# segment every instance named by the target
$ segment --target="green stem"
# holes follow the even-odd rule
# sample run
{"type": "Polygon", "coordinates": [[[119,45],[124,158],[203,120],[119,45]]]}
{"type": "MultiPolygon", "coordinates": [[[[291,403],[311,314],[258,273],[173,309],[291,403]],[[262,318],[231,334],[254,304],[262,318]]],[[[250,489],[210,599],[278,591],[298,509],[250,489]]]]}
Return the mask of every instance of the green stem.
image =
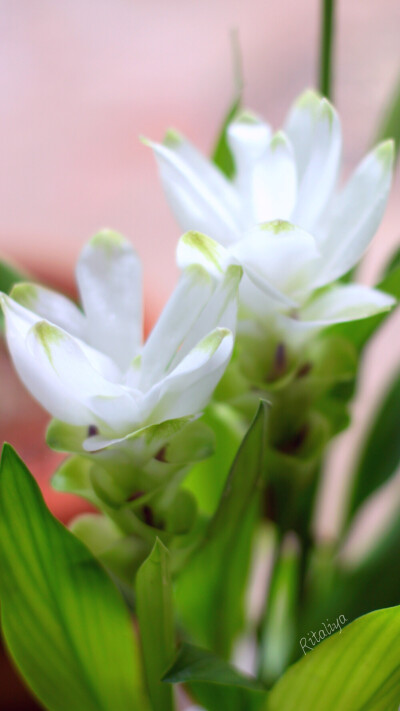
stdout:
{"type": "Polygon", "coordinates": [[[320,47],[319,76],[319,89],[322,95],[330,99],[332,98],[332,77],[333,55],[334,33],[334,20],[335,0],[322,0],[321,42],[320,47]]]}

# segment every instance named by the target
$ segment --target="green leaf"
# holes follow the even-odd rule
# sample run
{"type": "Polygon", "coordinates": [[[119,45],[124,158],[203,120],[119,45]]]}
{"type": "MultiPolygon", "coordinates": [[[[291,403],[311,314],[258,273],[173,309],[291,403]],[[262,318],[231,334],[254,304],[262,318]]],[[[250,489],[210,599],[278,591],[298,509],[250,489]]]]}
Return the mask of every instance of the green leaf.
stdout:
{"type": "Polygon", "coordinates": [[[231,37],[235,87],[234,98],[226,114],[212,153],[212,159],[216,166],[225,174],[227,178],[232,179],[235,174],[235,166],[233,156],[228,144],[227,135],[227,130],[229,125],[235,118],[241,106],[243,85],[242,75],[240,50],[237,36],[234,32],[231,37]]]}
{"type": "Polygon", "coordinates": [[[241,106],[241,96],[236,96],[227,113],[224,120],[212,154],[212,159],[216,166],[224,173],[227,178],[232,179],[235,174],[235,165],[232,153],[227,140],[227,130],[229,125],[235,118],[241,106]]]}
{"type": "MultiPolygon", "coordinates": [[[[324,620],[334,621],[339,613],[345,615],[347,619],[352,620],[373,610],[398,605],[400,601],[400,569],[398,563],[398,553],[400,546],[400,518],[395,515],[393,519],[388,521],[386,532],[379,531],[373,545],[357,564],[344,563],[338,558],[336,548],[329,545],[315,552],[320,561],[316,560],[317,570],[308,570],[307,599],[303,601],[299,619],[299,639],[313,630],[317,629],[324,620]]],[[[297,650],[300,657],[300,645],[297,650]]]]}
{"type": "Polygon", "coordinates": [[[286,668],[292,656],[296,625],[297,602],[299,588],[300,550],[298,540],[293,533],[288,533],[285,538],[278,559],[275,564],[268,594],[264,621],[262,627],[262,633],[260,649],[260,676],[266,684],[271,684],[281,675],[286,668]]]}
{"type": "Polygon", "coordinates": [[[353,516],[355,511],[367,498],[371,494],[382,485],[394,474],[400,463],[400,374],[399,372],[387,393],[376,415],[370,431],[367,436],[355,475],[352,490],[349,508],[349,519],[353,516]]]}
{"type": "Polygon", "coordinates": [[[26,280],[26,275],[21,272],[16,268],[12,265],[3,260],[0,260],[0,291],[8,294],[16,283],[26,280]]]}
{"type": "Polygon", "coordinates": [[[374,143],[378,143],[384,140],[392,138],[395,139],[396,157],[397,158],[399,154],[400,142],[400,79],[399,79],[391,97],[385,110],[374,143]]]}
{"type": "Polygon", "coordinates": [[[218,505],[228,474],[233,463],[234,457],[243,436],[241,419],[233,409],[223,403],[214,403],[206,409],[202,419],[213,431],[216,439],[215,451],[209,458],[194,465],[190,471],[184,482],[184,487],[194,494],[201,511],[208,515],[213,515],[218,505]]]}
{"type": "Polygon", "coordinates": [[[217,538],[229,542],[233,534],[240,525],[250,502],[254,500],[260,492],[264,484],[263,459],[265,448],[265,438],[268,407],[265,402],[261,401],[255,417],[240,447],[228,477],[219,506],[208,528],[207,537],[210,542],[217,538]]]}
{"type": "Polygon", "coordinates": [[[137,611],[141,635],[145,673],[153,711],[173,711],[172,689],[162,683],[161,679],[172,659],[175,651],[173,606],[170,570],[170,556],[168,551],[158,538],[152,552],[142,565],[138,572],[136,581],[137,611]]]}
{"type": "Polygon", "coordinates": [[[228,657],[234,640],[243,625],[244,598],[252,546],[253,533],[259,510],[260,493],[264,482],[263,460],[264,456],[267,407],[265,403],[261,403],[256,416],[240,447],[228,477],[218,509],[207,527],[200,547],[178,577],[176,592],[177,607],[187,631],[201,644],[211,649],[221,656],[228,657]]]}
{"type": "Polygon", "coordinates": [[[46,508],[38,486],[23,463],[9,445],[4,445],[0,466],[0,595],[3,631],[10,652],[26,681],[44,705],[52,711],[122,711],[148,708],[142,689],[138,649],[129,615],[118,592],[102,567],[83,544],[57,521],[46,508]]]}
{"type": "Polygon", "coordinates": [[[319,89],[322,95],[328,99],[332,100],[334,72],[334,55],[335,24],[335,0],[323,0],[321,4],[321,29],[319,67],[319,89]]]}
{"type": "Polygon", "coordinates": [[[339,711],[397,711],[400,700],[400,607],[376,611],[358,619],[318,645],[297,663],[290,668],[273,688],[265,707],[265,711],[296,711],[300,710],[339,711]]]}
{"type": "Polygon", "coordinates": [[[186,683],[197,701],[211,711],[243,711],[255,711],[260,708],[266,697],[266,691],[256,680],[240,673],[233,667],[206,650],[185,643],[181,648],[173,665],[168,671],[163,680],[172,683],[186,683]]]}
{"type": "Polygon", "coordinates": [[[382,279],[383,279],[400,267],[400,246],[392,254],[384,268],[383,273],[382,279]]]}

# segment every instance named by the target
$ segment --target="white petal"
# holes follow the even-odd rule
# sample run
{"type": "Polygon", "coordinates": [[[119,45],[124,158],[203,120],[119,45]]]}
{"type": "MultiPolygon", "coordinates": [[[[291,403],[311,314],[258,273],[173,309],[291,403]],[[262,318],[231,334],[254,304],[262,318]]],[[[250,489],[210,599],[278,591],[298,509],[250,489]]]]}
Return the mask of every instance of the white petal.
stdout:
{"type": "Polygon", "coordinates": [[[141,367],[141,388],[145,390],[165,375],[170,365],[188,333],[193,327],[199,315],[215,290],[215,281],[203,267],[196,265],[191,265],[184,270],[174,291],[143,348],[141,367]]]}
{"type": "Polygon", "coordinates": [[[101,406],[97,408],[92,406],[91,399],[99,396],[103,398],[113,398],[118,404],[115,415],[115,421],[106,423],[112,428],[120,426],[122,414],[126,415],[126,405],[131,406],[131,400],[122,387],[106,381],[88,359],[78,339],[71,337],[64,331],[46,321],[40,321],[37,316],[7,297],[2,296],[2,305],[6,320],[6,337],[11,356],[17,371],[22,381],[35,398],[56,418],[73,425],[103,424],[101,406]]]}
{"type": "Polygon", "coordinates": [[[103,422],[112,430],[117,431],[126,430],[137,417],[137,406],[134,392],[129,392],[121,386],[107,381],[91,364],[78,341],[60,329],[42,320],[34,326],[29,333],[26,342],[27,348],[35,364],[33,369],[38,376],[35,385],[38,394],[33,393],[53,416],[68,423],[81,425],[91,423],[92,419],[88,419],[88,413],[98,421],[103,422]]]}
{"type": "Polygon", "coordinates": [[[292,216],[292,221],[307,230],[312,231],[327,205],[336,183],[340,166],[342,143],[340,121],[336,112],[332,106],[326,99],[322,99],[315,114],[315,122],[314,131],[311,138],[308,157],[300,183],[296,207],[292,216]]]}
{"type": "Polygon", "coordinates": [[[291,147],[285,135],[281,131],[271,139],[271,131],[269,126],[251,115],[245,113],[228,127],[228,139],[234,155],[236,165],[235,184],[242,199],[245,211],[247,227],[256,222],[289,218],[295,205],[297,186],[296,170],[291,147]]]}
{"type": "Polygon", "coordinates": [[[294,307],[308,291],[310,281],[316,270],[319,259],[319,254],[313,237],[296,226],[284,221],[276,221],[257,226],[240,242],[231,249],[232,253],[243,267],[245,272],[252,281],[269,296],[276,301],[294,307]]]}
{"type": "MultiPolygon", "coordinates": [[[[27,294],[25,291],[19,292],[15,287],[15,291],[19,301],[2,295],[2,306],[6,318],[7,332],[7,341],[11,333],[20,340],[26,338],[31,327],[43,320],[41,316],[25,307],[19,302],[26,300],[27,294]]],[[[93,348],[79,338],[75,337],[81,349],[93,367],[108,380],[115,382],[121,380],[121,374],[117,366],[107,356],[93,348]]],[[[60,297],[60,302],[56,298],[54,302],[54,309],[59,305],[66,306],[64,297],[60,297]]],[[[60,314],[65,321],[68,313],[68,309],[60,314]]],[[[50,312],[50,307],[48,303],[46,311],[50,312]]],[[[80,326],[77,320],[75,325],[80,326]]]]}
{"type": "Polygon", "coordinates": [[[191,265],[199,265],[218,278],[231,262],[230,252],[214,240],[199,232],[191,231],[186,233],[180,238],[177,248],[177,263],[180,269],[184,269],[191,265]]]}
{"type": "Polygon", "coordinates": [[[119,235],[108,231],[103,231],[94,237],[83,250],[77,266],[77,278],[83,307],[88,321],[87,328],[88,338],[91,345],[110,356],[121,369],[126,369],[136,354],[141,344],[142,328],[142,296],[140,263],[135,252],[129,243],[119,235]]]}
{"type": "Polygon", "coordinates": [[[206,170],[196,150],[180,137],[169,133],[166,145],[148,142],[153,149],[159,168],[164,191],[169,204],[182,230],[197,230],[209,234],[216,240],[222,244],[229,244],[240,236],[240,224],[241,220],[239,200],[228,180],[211,167],[210,163],[206,170]]]}
{"type": "Polygon", "coordinates": [[[8,343],[8,337],[11,333],[21,339],[24,339],[33,325],[41,319],[37,315],[18,303],[10,297],[0,292],[0,302],[3,312],[5,318],[6,336],[8,343]]]}
{"type": "Polygon", "coordinates": [[[290,110],[284,125],[284,129],[292,144],[295,156],[299,181],[303,178],[309,162],[313,144],[316,119],[321,101],[321,96],[316,92],[312,90],[307,90],[298,97],[290,110]]]}
{"type": "MultiPolygon", "coordinates": [[[[208,402],[230,359],[233,347],[233,337],[230,331],[218,328],[204,338],[179,364],[165,379],[156,385],[154,389],[157,393],[158,404],[152,414],[152,421],[159,422],[163,420],[181,417],[197,413],[203,409],[208,402]]],[[[150,392],[149,397],[154,393],[150,392]]]]}
{"type": "Polygon", "coordinates": [[[392,175],[394,148],[392,141],[386,141],[380,145],[365,158],[355,171],[342,192],[333,204],[328,231],[324,242],[319,245],[323,256],[323,268],[316,283],[318,285],[324,285],[340,277],[353,267],[360,259],[376,232],[383,216],[390,190],[392,175]]]}
{"type": "Polygon", "coordinates": [[[164,138],[163,145],[171,149],[175,154],[179,158],[190,167],[192,171],[202,179],[205,184],[207,184],[214,194],[220,198],[233,212],[237,212],[238,208],[237,196],[229,181],[210,159],[206,157],[191,143],[183,136],[176,131],[169,130],[164,138]]]}
{"type": "Polygon", "coordinates": [[[278,219],[283,220],[290,219],[296,203],[297,193],[297,181],[296,168],[292,148],[287,138],[283,132],[278,132],[272,139],[268,148],[259,161],[255,164],[251,179],[252,211],[255,222],[265,222],[278,219]]]}
{"type": "Polygon", "coordinates": [[[310,304],[303,308],[301,314],[302,320],[311,320],[323,324],[343,322],[366,318],[380,312],[390,309],[396,302],[393,297],[379,290],[358,284],[347,284],[345,285],[337,285],[313,299],[310,304]]]}
{"type": "Polygon", "coordinates": [[[246,318],[250,321],[260,320],[264,322],[266,315],[279,309],[287,310],[288,307],[295,308],[296,306],[293,302],[276,290],[267,291],[265,284],[261,278],[252,272],[252,280],[249,277],[246,271],[241,281],[239,292],[240,316],[238,326],[239,332],[242,333],[243,319],[246,318]]]}
{"type": "Polygon", "coordinates": [[[238,291],[239,285],[242,275],[242,268],[238,265],[231,264],[227,269],[222,278],[217,283],[215,290],[184,339],[180,348],[171,363],[169,371],[175,368],[197,344],[216,328],[228,329],[233,335],[236,329],[238,302],[238,291]]]}
{"type": "Polygon", "coordinates": [[[279,322],[291,339],[300,342],[322,329],[334,324],[366,318],[391,309],[396,303],[395,299],[381,291],[357,284],[349,284],[345,285],[337,285],[313,299],[310,304],[301,309],[296,320],[279,316],[279,322]]]}
{"type": "Polygon", "coordinates": [[[270,126],[254,115],[249,112],[244,112],[229,124],[227,131],[228,142],[233,154],[235,163],[236,174],[239,184],[241,181],[241,174],[245,172],[263,155],[269,144],[271,137],[271,130],[270,126]]]}
{"type": "Polygon", "coordinates": [[[10,295],[12,299],[27,309],[33,312],[39,317],[59,326],[71,334],[80,338],[84,338],[86,326],[85,317],[75,304],[64,296],[44,287],[35,284],[27,283],[18,283],[12,290],[10,295]]]}

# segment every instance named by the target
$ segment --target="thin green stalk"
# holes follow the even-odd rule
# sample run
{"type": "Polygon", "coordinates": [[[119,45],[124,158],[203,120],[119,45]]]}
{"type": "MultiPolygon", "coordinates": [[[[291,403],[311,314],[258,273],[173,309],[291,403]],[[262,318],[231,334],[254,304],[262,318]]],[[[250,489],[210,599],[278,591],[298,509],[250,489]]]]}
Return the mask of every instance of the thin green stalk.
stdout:
{"type": "Polygon", "coordinates": [[[332,77],[333,71],[333,55],[335,20],[334,14],[335,8],[335,0],[322,0],[321,42],[320,47],[319,72],[319,89],[322,95],[332,100],[332,87],[333,81],[332,77]]]}

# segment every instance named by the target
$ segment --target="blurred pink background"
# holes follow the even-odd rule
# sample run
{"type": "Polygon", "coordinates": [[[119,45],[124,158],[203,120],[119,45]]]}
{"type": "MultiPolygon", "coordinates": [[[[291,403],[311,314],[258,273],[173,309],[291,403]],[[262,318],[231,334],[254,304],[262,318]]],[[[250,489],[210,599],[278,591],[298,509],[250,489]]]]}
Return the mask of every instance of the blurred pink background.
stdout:
{"type": "MultiPolygon", "coordinates": [[[[246,104],[279,126],[292,99],[307,86],[315,84],[320,2],[287,0],[281,2],[210,0],[151,0],[3,0],[0,21],[0,97],[2,169],[0,175],[0,253],[15,260],[48,283],[73,291],[73,268],[83,242],[102,226],[111,226],[129,236],[143,259],[147,326],[151,324],[171,290],[175,281],[174,250],[179,231],[165,203],[151,152],[138,141],[140,133],[159,140],[171,123],[189,136],[208,153],[232,95],[230,30],[238,28],[243,57],[246,104]]],[[[365,0],[361,3],[339,2],[335,101],[343,119],[346,175],[371,144],[379,117],[400,69],[400,5],[397,0],[365,0]]],[[[393,319],[369,353],[353,429],[336,449],[326,492],[319,526],[325,535],[336,529],[340,507],[332,502],[332,482],[336,500],[344,489],[352,450],[371,406],[400,357],[399,317],[393,319]]],[[[10,368],[2,346],[0,369],[0,436],[16,445],[38,476],[47,479],[59,458],[50,453],[43,459],[43,432],[46,419],[10,372],[10,368]]],[[[387,215],[363,268],[363,279],[371,283],[400,237],[399,182],[398,178],[387,215]]],[[[68,518],[73,504],[46,489],[46,495],[63,518],[68,518]]]]}

